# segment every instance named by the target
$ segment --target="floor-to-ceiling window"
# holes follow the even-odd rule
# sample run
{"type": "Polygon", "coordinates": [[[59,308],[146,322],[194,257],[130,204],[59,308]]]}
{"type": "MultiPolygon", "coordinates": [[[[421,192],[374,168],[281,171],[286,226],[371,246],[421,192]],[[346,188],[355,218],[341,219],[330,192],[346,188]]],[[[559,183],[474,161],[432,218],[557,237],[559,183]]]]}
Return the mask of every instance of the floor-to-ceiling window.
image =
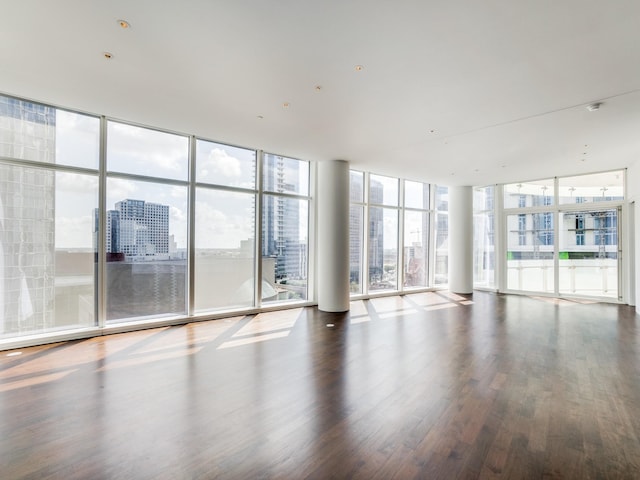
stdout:
{"type": "Polygon", "coordinates": [[[508,290],[530,291],[551,293],[555,290],[554,275],[554,212],[548,208],[554,204],[554,178],[540,181],[504,185],[505,226],[507,230],[506,253],[506,264],[507,268],[506,285],[508,290]]]}
{"type": "Polygon", "coordinates": [[[98,204],[98,172],[100,121],[97,117],[72,112],[15,98],[0,96],[0,338],[46,333],[70,328],[91,327],[96,324],[95,291],[96,280],[95,241],[93,235],[94,211],[98,204]]]}
{"type": "Polygon", "coordinates": [[[222,309],[250,307],[255,305],[255,267],[256,181],[257,151],[235,147],[198,139],[196,143],[195,240],[194,311],[198,313],[222,309]]]}
{"type": "Polygon", "coordinates": [[[262,173],[263,184],[262,207],[262,298],[264,302],[281,302],[307,299],[308,250],[309,186],[309,162],[268,154],[264,154],[262,173]]]}
{"type": "Polygon", "coordinates": [[[398,228],[399,180],[395,178],[370,174],[369,179],[369,232],[368,259],[369,291],[392,290],[398,290],[398,228]]]}
{"type": "Polygon", "coordinates": [[[186,279],[187,265],[186,256],[187,240],[189,148],[189,137],[116,122],[109,121],[107,126],[106,187],[106,272],[106,317],[108,321],[120,321],[152,316],[183,315],[187,313],[186,279]]]}
{"type": "Polygon", "coordinates": [[[475,188],[473,194],[474,226],[473,251],[473,260],[474,286],[489,288],[495,288],[495,187],[493,186],[475,188]]]}
{"type": "Polygon", "coordinates": [[[363,293],[363,274],[364,260],[363,256],[364,250],[365,201],[364,176],[364,172],[350,170],[350,208],[349,241],[350,289],[350,294],[359,294],[363,293]]]}
{"type": "Polygon", "coordinates": [[[435,255],[435,259],[433,267],[434,277],[433,279],[434,285],[444,285],[448,284],[448,268],[449,246],[449,232],[448,228],[449,214],[449,204],[448,187],[439,185],[435,189],[435,247],[434,251],[435,255]]]}
{"type": "Polygon", "coordinates": [[[624,198],[624,171],[613,171],[602,173],[558,178],[560,239],[558,259],[559,279],[559,294],[570,295],[598,296],[614,298],[620,298],[619,244],[618,225],[624,198]]]}
{"type": "Polygon", "coordinates": [[[434,258],[438,258],[440,266],[437,270],[439,285],[443,285],[447,281],[448,228],[447,187],[438,187],[437,199],[441,208],[440,225],[437,229],[434,221],[433,198],[437,188],[427,183],[350,170],[350,225],[349,234],[350,256],[350,291],[352,295],[363,295],[403,291],[413,291],[434,286],[434,258]],[[439,245],[436,256],[435,245],[439,245]]]}
{"type": "Polygon", "coordinates": [[[571,295],[620,298],[619,234],[618,230],[624,197],[624,171],[609,172],[503,185],[506,246],[506,289],[513,291],[539,292],[558,295],[571,295]]]}
{"type": "Polygon", "coordinates": [[[430,192],[429,185],[421,182],[404,180],[404,229],[403,276],[405,289],[426,287],[429,283],[428,269],[430,225],[429,218],[429,202],[430,192]]]}
{"type": "Polygon", "coordinates": [[[311,163],[138,125],[70,111],[12,97],[0,96],[0,339],[7,342],[26,335],[73,332],[80,328],[97,332],[104,327],[168,318],[180,318],[309,300],[309,219],[312,198],[311,163]]]}

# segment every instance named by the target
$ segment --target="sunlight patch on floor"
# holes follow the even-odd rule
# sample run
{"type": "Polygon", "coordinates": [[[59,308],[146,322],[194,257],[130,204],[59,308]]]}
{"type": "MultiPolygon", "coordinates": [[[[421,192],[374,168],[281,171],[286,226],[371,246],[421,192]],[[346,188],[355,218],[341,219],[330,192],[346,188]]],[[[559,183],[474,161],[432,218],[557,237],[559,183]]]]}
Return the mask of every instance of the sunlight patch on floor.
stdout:
{"type": "Polygon", "coordinates": [[[71,370],[36,376],[28,378],[0,383],[0,392],[8,391],[20,388],[29,387],[42,384],[59,380],[67,376],[72,373],[77,371],[77,369],[69,369],[71,370]]]}
{"type": "Polygon", "coordinates": [[[303,310],[302,308],[285,310],[261,313],[257,315],[253,318],[237,332],[232,337],[239,337],[250,335],[261,334],[278,330],[293,328],[303,310]]]}
{"type": "Polygon", "coordinates": [[[218,349],[223,349],[235,347],[244,345],[260,343],[262,342],[279,338],[283,338],[288,336],[290,332],[289,330],[280,332],[270,333],[231,340],[228,341],[219,346],[218,349]]]}
{"type": "Polygon", "coordinates": [[[428,306],[446,303],[449,303],[449,300],[434,292],[425,292],[423,293],[419,293],[407,295],[408,298],[415,303],[420,306],[428,306]]]}
{"type": "Polygon", "coordinates": [[[198,353],[203,347],[195,347],[193,348],[183,348],[171,350],[166,352],[154,353],[143,353],[133,354],[128,358],[121,360],[111,361],[102,367],[97,369],[96,371],[106,371],[119,368],[135,366],[153,363],[165,360],[189,356],[198,353]]]}

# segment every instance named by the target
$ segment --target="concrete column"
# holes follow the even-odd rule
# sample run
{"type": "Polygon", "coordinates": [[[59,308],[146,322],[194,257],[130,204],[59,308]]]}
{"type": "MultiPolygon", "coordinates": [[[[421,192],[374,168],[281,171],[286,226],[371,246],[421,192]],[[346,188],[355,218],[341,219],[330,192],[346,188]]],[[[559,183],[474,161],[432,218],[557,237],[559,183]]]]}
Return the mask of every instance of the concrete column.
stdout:
{"type": "Polygon", "coordinates": [[[449,287],[451,292],[464,294],[473,293],[473,207],[472,186],[459,186],[457,187],[449,187],[449,256],[448,260],[449,270],[449,287]]]}
{"type": "Polygon", "coordinates": [[[349,245],[349,163],[341,160],[334,161],[323,161],[318,163],[318,180],[317,203],[318,207],[317,228],[317,280],[318,308],[323,311],[332,312],[344,312],[349,310],[349,262],[350,258],[349,245]]]}

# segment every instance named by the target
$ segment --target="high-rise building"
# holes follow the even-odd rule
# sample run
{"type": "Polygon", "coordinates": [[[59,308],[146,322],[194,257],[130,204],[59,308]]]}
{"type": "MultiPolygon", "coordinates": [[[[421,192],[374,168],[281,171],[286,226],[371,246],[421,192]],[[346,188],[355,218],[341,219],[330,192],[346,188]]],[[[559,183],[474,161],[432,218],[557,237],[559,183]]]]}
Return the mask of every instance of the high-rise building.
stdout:
{"type": "MultiPolygon", "coordinates": [[[[115,204],[115,209],[107,211],[105,236],[106,242],[106,252],[110,258],[115,258],[111,254],[124,254],[125,258],[132,259],[153,256],[168,256],[170,252],[169,219],[169,206],[133,199],[126,199],[115,204]]],[[[98,231],[97,209],[94,213],[95,217],[95,231],[98,231]]]]}
{"type": "MultiPolygon", "coordinates": [[[[384,213],[382,208],[378,207],[369,208],[369,280],[371,284],[382,280],[384,269],[384,213]]],[[[381,182],[371,179],[369,189],[369,204],[383,204],[384,192],[384,187],[381,182]]]]}
{"type": "Polygon", "coordinates": [[[140,200],[127,199],[116,203],[115,209],[119,214],[120,251],[128,257],[138,257],[164,255],[169,255],[169,206],[148,202],[140,200]]]}
{"type": "MultiPolygon", "coordinates": [[[[262,253],[264,257],[275,257],[275,280],[294,279],[306,278],[306,244],[300,243],[300,214],[298,200],[278,195],[263,195],[263,221],[262,226],[263,244],[262,253]]],[[[296,193],[296,186],[287,182],[286,178],[298,178],[299,165],[297,161],[290,161],[285,165],[286,159],[277,155],[266,154],[264,158],[264,174],[263,187],[265,191],[281,193],[296,193]]]]}
{"type": "MultiPolygon", "coordinates": [[[[34,331],[52,326],[54,321],[55,293],[55,173],[41,168],[3,164],[0,169],[0,332],[23,332],[34,331]]],[[[48,163],[55,163],[56,131],[56,112],[55,108],[7,97],[0,95],[0,157],[48,163]]]]}

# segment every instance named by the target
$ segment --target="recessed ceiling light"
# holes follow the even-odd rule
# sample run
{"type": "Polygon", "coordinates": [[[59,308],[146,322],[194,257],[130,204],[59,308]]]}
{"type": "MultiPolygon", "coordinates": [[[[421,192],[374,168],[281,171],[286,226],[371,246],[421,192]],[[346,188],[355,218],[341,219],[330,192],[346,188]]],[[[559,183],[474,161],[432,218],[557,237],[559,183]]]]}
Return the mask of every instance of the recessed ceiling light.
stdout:
{"type": "Polygon", "coordinates": [[[283,104],[283,108],[288,108],[290,107],[290,103],[288,102],[284,102],[283,104]]]}
{"type": "Polygon", "coordinates": [[[432,129],[430,131],[431,134],[435,133],[435,131],[436,130],[432,129]]]}
{"type": "Polygon", "coordinates": [[[126,29],[130,28],[131,25],[125,20],[121,19],[117,21],[120,27],[124,29],[126,29]]]}
{"type": "Polygon", "coordinates": [[[257,115],[257,117],[255,118],[261,119],[265,118],[261,115],[257,115]]]}
{"type": "Polygon", "coordinates": [[[361,71],[365,68],[361,65],[356,65],[355,68],[356,71],[361,71]]]}
{"type": "Polygon", "coordinates": [[[103,52],[103,54],[104,58],[108,59],[112,59],[113,57],[113,55],[109,52],[103,52]]]}
{"type": "Polygon", "coordinates": [[[318,85],[315,86],[315,91],[319,92],[320,91],[322,90],[322,86],[318,85]]]}

